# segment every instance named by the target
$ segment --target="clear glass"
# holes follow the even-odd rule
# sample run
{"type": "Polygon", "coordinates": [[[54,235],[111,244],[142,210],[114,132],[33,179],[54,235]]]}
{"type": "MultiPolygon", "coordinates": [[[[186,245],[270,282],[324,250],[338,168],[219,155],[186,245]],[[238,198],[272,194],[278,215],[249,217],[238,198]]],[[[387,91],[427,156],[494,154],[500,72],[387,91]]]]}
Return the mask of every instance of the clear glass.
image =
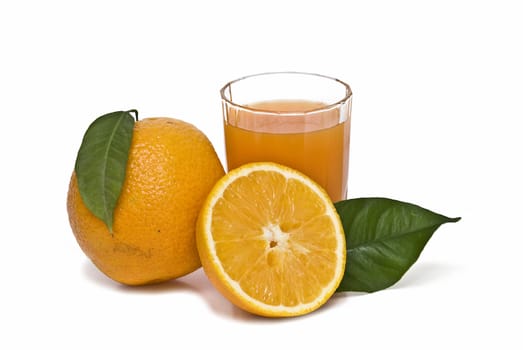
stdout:
{"type": "Polygon", "coordinates": [[[349,154],[352,93],[349,85],[337,79],[317,74],[294,72],[273,72],[248,76],[227,83],[221,90],[225,140],[225,146],[228,171],[249,162],[269,161],[285,165],[300,171],[309,176],[324,188],[334,202],[347,199],[347,189],[349,154]]]}

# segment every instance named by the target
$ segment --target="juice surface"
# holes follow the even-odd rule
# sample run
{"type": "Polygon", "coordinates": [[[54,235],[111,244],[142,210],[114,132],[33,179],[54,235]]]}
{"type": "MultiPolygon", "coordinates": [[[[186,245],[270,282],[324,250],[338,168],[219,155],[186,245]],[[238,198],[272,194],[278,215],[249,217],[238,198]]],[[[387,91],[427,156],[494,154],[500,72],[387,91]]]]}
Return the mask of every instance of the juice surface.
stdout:
{"type": "Polygon", "coordinates": [[[296,100],[276,100],[259,102],[249,105],[249,109],[242,109],[229,112],[228,120],[224,126],[228,169],[230,170],[246,163],[260,161],[270,161],[289,166],[306,174],[318,183],[327,191],[331,198],[335,202],[346,198],[348,169],[348,160],[350,137],[350,120],[339,123],[339,110],[335,108],[321,110],[325,105],[319,102],[296,100]],[[287,112],[296,112],[291,115],[287,112]]]}

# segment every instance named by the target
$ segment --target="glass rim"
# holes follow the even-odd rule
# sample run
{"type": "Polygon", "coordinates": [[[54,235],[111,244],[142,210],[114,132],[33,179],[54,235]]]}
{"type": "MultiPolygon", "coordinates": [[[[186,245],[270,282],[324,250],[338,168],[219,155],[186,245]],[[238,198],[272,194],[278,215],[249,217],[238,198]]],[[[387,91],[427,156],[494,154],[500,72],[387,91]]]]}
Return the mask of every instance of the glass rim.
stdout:
{"type": "Polygon", "coordinates": [[[295,71],[273,71],[248,75],[227,82],[220,90],[221,99],[236,108],[256,113],[261,113],[265,114],[295,116],[312,114],[336,108],[351,99],[352,95],[352,91],[349,85],[343,81],[339,79],[325,75],[314,73],[295,71]],[[262,76],[267,76],[269,75],[300,75],[325,79],[330,80],[333,82],[340,84],[345,88],[345,93],[343,97],[335,102],[329,104],[321,107],[305,111],[295,112],[291,111],[281,112],[277,112],[269,110],[251,107],[231,101],[233,100],[226,97],[225,94],[226,89],[230,87],[235,83],[251,78],[262,76]]]}

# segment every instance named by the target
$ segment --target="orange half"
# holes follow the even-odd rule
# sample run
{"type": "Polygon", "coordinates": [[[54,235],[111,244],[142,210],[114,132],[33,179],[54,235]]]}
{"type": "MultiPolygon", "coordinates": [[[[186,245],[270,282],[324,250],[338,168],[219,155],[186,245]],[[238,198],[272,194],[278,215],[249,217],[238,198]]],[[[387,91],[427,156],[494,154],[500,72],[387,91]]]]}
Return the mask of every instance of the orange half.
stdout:
{"type": "Polygon", "coordinates": [[[345,237],[340,219],[327,193],[308,177],[290,168],[272,163],[251,163],[231,171],[216,184],[204,203],[199,216],[197,228],[197,246],[204,270],[211,282],[226,298],[239,307],[254,314],[272,317],[294,316],[306,314],[320,307],[333,295],[342,279],[345,267],[346,252],[345,237]]]}

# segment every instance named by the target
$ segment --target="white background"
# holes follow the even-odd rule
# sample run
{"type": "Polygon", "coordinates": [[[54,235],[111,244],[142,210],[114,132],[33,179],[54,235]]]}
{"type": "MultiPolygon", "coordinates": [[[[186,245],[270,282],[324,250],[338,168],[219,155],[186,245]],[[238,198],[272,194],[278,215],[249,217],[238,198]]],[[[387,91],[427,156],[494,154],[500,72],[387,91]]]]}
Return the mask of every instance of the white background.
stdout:
{"type": "Polygon", "coordinates": [[[0,231],[0,349],[60,348],[83,349],[159,349],[210,346],[235,349],[301,348],[307,345],[324,349],[455,349],[459,348],[522,349],[522,312],[522,156],[522,13],[516,1],[311,1],[185,1],[22,1],[0,1],[0,194],[2,227],[0,231]],[[235,308],[212,288],[201,270],[181,279],[156,286],[131,288],[116,284],[97,271],[80,250],[69,227],[65,203],[69,178],[83,133],[94,118],[110,111],[137,108],[141,117],[168,116],[187,120],[205,132],[224,161],[219,88],[227,81],[247,74],[283,70],[309,71],[334,76],[348,82],[354,91],[349,197],[383,196],[415,203],[448,216],[462,216],[462,222],[442,226],[427,245],[419,260],[397,285],[375,294],[348,293],[336,296],[318,311],[300,318],[277,320],[254,317],[235,308]]]}

